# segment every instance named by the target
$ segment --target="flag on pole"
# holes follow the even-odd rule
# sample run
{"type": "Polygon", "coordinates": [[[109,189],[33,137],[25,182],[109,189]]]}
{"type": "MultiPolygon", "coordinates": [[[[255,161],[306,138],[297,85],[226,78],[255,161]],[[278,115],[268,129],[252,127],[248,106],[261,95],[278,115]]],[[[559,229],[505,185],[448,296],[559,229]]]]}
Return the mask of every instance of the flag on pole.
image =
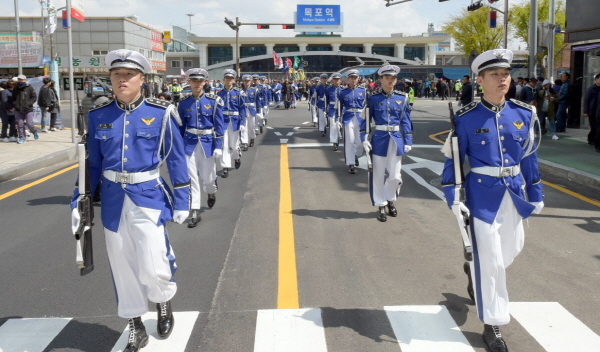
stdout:
{"type": "Polygon", "coordinates": [[[496,28],[497,12],[495,11],[490,11],[488,14],[488,20],[489,28],[496,28]]]}
{"type": "Polygon", "coordinates": [[[52,4],[49,1],[47,6],[48,16],[48,23],[45,28],[45,33],[48,34],[53,34],[57,27],[56,19],[57,15],[56,7],[52,4]]]}
{"type": "Polygon", "coordinates": [[[274,65],[280,69],[283,67],[282,61],[281,59],[275,51],[273,51],[273,59],[274,65]]]}
{"type": "Polygon", "coordinates": [[[293,66],[294,68],[298,68],[301,62],[300,58],[296,56],[294,56],[294,61],[293,66]]]}
{"type": "Polygon", "coordinates": [[[285,59],[286,63],[288,67],[288,68],[292,68],[293,66],[293,64],[290,58],[289,57],[285,59]]]}
{"type": "Polygon", "coordinates": [[[290,67],[288,63],[288,60],[290,59],[285,59],[287,60],[283,60],[283,65],[282,72],[287,73],[290,67]]]}
{"type": "Polygon", "coordinates": [[[180,76],[183,77],[185,76],[185,74],[183,70],[183,69],[180,68],[180,76]]]}

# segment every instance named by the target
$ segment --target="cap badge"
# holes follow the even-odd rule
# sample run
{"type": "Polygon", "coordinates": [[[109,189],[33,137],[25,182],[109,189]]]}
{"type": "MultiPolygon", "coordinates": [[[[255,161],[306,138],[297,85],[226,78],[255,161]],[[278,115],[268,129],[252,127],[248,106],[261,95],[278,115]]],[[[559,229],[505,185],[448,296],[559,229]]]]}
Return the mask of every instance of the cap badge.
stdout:
{"type": "Polygon", "coordinates": [[[497,58],[498,59],[502,59],[505,54],[505,52],[499,52],[493,51],[493,56],[494,54],[497,58]]]}
{"type": "Polygon", "coordinates": [[[524,123],[525,122],[519,121],[515,121],[517,122],[513,122],[513,125],[519,129],[519,130],[523,127],[524,123]]]}
{"type": "Polygon", "coordinates": [[[127,60],[132,54],[132,53],[133,52],[129,51],[125,53],[123,52],[118,52],[116,53],[120,60],[123,61],[127,60]]]}
{"type": "Polygon", "coordinates": [[[152,124],[152,122],[156,119],[153,117],[148,117],[140,119],[148,126],[152,124]]]}

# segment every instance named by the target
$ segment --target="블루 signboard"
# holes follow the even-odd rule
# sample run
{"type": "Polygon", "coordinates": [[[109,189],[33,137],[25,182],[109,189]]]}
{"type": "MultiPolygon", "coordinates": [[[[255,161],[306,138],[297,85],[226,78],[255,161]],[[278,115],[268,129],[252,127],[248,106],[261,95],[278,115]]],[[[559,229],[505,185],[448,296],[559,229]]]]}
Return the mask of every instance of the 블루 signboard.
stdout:
{"type": "Polygon", "coordinates": [[[340,5],[297,5],[297,10],[295,14],[296,24],[295,32],[313,31],[326,32],[330,32],[334,31],[339,32],[343,30],[343,21],[340,5]]]}

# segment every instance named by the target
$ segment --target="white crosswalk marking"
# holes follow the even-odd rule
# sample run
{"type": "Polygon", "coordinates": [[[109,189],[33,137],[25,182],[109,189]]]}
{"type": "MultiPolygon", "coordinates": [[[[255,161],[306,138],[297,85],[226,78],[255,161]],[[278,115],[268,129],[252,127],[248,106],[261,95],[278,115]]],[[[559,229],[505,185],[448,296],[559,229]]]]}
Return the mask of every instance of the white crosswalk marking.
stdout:
{"type": "Polygon", "coordinates": [[[37,318],[35,319],[12,319],[0,326],[0,351],[3,352],[39,352],[43,351],[71,320],[70,318],[37,318]]]}
{"type": "Polygon", "coordinates": [[[549,352],[559,352],[570,351],[585,352],[600,351],[600,337],[557,302],[511,302],[510,307],[511,315],[549,352]]]}
{"type": "Polygon", "coordinates": [[[278,309],[276,310],[258,310],[257,317],[254,352],[278,352],[282,351],[291,352],[327,352],[325,336],[321,314],[321,309],[278,309]]]}
{"type": "Polygon", "coordinates": [[[405,352],[429,352],[433,351],[456,352],[474,352],[474,350],[458,327],[445,306],[386,306],[384,308],[402,351],[405,352]]]}
{"type": "MultiPolygon", "coordinates": [[[[192,312],[174,312],[174,316],[175,322],[173,331],[168,339],[162,339],[158,336],[157,329],[157,312],[149,312],[142,316],[143,323],[150,338],[148,345],[142,350],[145,352],[166,352],[164,351],[175,352],[184,351],[198,316],[199,312],[196,311],[192,312]]],[[[111,352],[121,352],[127,344],[129,333],[127,326],[115,345],[111,352]]]]}

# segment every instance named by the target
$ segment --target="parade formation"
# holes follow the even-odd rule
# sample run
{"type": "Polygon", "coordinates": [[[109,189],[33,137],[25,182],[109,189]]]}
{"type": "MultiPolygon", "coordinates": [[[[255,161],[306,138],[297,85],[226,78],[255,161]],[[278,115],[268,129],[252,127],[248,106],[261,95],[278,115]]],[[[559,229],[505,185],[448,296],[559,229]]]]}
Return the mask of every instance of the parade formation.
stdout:
{"type": "MultiPolygon", "coordinates": [[[[177,290],[174,274],[177,267],[165,225],[170,220],[182,225],[189,215],[188,228],[195,228],[201,221],[201,192],[207,193],[206,205],[212,209],[216,204],[218,169],[222,178],[228,178],[232,165],[238,170],[242,165],[243,153],[255,145],[256,136],[265,132],[271,108],[294,108],[299,97],[297,83],[292,81],[270,82],[263,76],[243,74],[240,78],[232,68],[222,72],[224,88],[216,94],[204,92],[208,71],[194,67],[184,73],[192,93],[171,102],[141,97],[140,88],[150,67],[148,60],[138,52],[123,49],[110,52],[105,58],[116,99],[91,108],[88,116],[87,167],[92,194],[100,187],[103,226],[117,298],[118,315],[129,320],[129,338],[123,351],[138,351],[148,343],[148,336],[140,317],[148,311],[148,301],[156,303],[158,335],[167,339],[175,326],[171,302],[177,290]],[[172,189],[167,184],[159,172],[162,164],[166,164],[172,189]]],[[[463,268],[468,277],[467,292],[476,305],[478,318],[484,323],[483,340],[492,352],[509,351],[499,327],[510,321],[505,271],[522,249],[524,241],[523,219],[541,211],[544,205],[536,154],[536,108],[527,104],[504,98],[510,82],[511,50],[497,49],[482,53],[473,61],[472,69],[486,94],[481,102],[468,104],[451,116],[454,127],[441,151],[446,155],[442,184],[448,206],[466,230],[470,255],[463,268]],[[471,171],[464,175],[461,168],[468,157],[471,171]]],[[[412,150],[413,134],[412,112],[415,91],[409,85],[406,91],[395,90],[401,68],[386,64],[377,71],[380,87],[372,91],[366,89],[356,69],[343,73],[323,74],[314,78],[308,91],[309,105],[308,120],[336,152],[342,140],[345,164],[351,177],[357,177],[358,158],[366,156],[369,197],[377,210],[373,218],[381,222],[399,215],[395,204],[400,196],[402,159],[412,150]]],[[[71,203],[73,230],[80,228],[82,196],[76,186],[71,203]]]]}

